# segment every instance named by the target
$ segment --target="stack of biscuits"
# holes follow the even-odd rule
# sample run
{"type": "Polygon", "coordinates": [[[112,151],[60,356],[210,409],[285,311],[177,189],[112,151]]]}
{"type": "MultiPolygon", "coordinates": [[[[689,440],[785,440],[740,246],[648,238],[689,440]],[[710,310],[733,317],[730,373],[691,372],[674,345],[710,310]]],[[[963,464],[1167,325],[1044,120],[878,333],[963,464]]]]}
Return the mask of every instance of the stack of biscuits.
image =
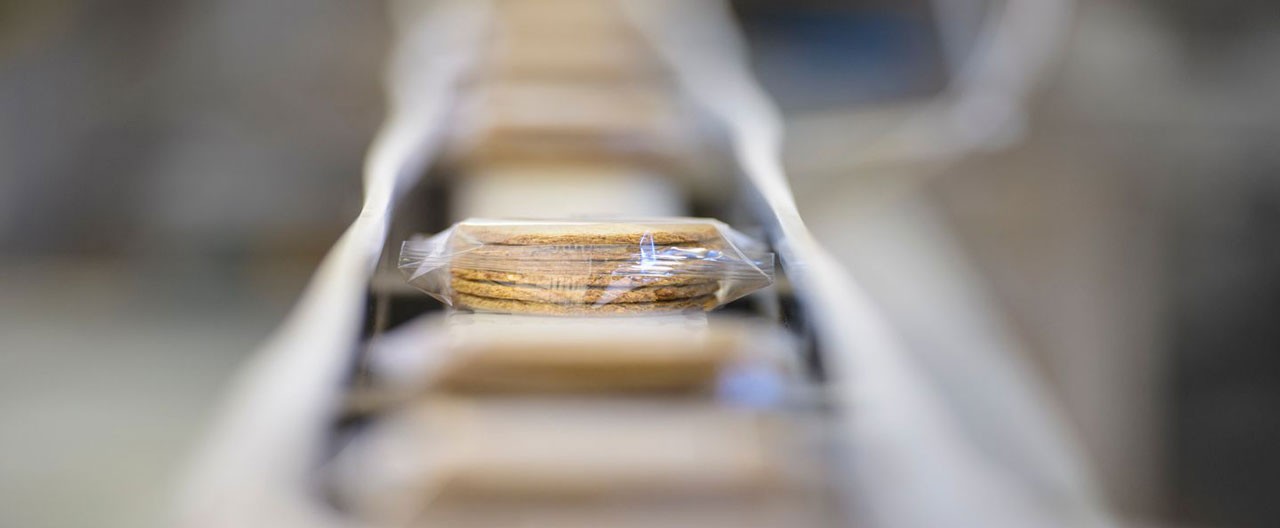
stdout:
{"type": "Polygon", "coordinates": [[[679,103],[646,46],[615,6],[594,0],[508,1],[500,2],[495,14],[492,38],[458,103],[456,125],[451,128],[447,156],[467,168],[483,167],[495,162],[543,162],[566,164],[622,162],[643,165],[665,165],[688,153],[686,147],[693,142],[679,109],[679,103]]]}
{"type": "Polygon", "coordinates": [[[675,103],[656,90],[627,83],[525,80],[520,82],[491,82],[479,85],[458,110],[472,116],[465,127],[455,129],[454,147],[465,152],[460,162],[468,168],[482,167],[495,162],[535,162],[573,165],[582,163],[605,164],[618,162],[664,169],[671,169],[682,146],[690,141],[683,134],[675,103]]]}
{"type": "Polygon", "coordinates": [[[758,337],[728,323],[714,328],[705,326],[706,314],[638,318],[584,318],[558,317],[515,318],[498,314],[454,313],[436,331],[448,337],[446,357],[418,375],[415,384],[431,391],[465,394],[492,393],[551,393],[574,394],[604,393],[637,395],[649,393],[690,395],[711,392],[725,375],[753,364],[761,364],[771,369],[776,365],[746,354],[748,336],[758,337]],[[495,324],[502,324],[503,332],[491,332],[495,324]]]}
{"type": "MultiPolygon", "coordinates": [[[[477,311],[553,315],[633,314],[678,311],[690,309],[708,310],[770,283],[771,256],[748,247],[745,252],[729,238],[741,236],[716,221],[680,218],[640,222],[519,222],[468,220],[422,244],[435,249],[417,258],[407,258],[402,265],[411,276],[425,279],[415,283],[452,306],[477,311]]],[[[406,254],[412,254],[413,241],[409,241],[406,254]]]]}
{"type": "MultiPolygon", "coordinates": [[[[518,316],[455,311],[445,315],[428,317],[416,324],[384,334],[367,352],[367,371],[376,384],[391,393],[404,395],[432,393],[468,394],[500,393],[623,394],[678,394],[695,397],[718,393],[721,383],[741,388],[735,377],[744,374],[758,381],[761,373],[776,381],[797,371],[788,352],[795,344],[773,328],[697,312],[647,317],[603,318],[518,316]],[[431,361],[422,361],[424,346],[432,350],[431,361]]],[[[759,401],[757,393],[747,399],[759,401]]]]}

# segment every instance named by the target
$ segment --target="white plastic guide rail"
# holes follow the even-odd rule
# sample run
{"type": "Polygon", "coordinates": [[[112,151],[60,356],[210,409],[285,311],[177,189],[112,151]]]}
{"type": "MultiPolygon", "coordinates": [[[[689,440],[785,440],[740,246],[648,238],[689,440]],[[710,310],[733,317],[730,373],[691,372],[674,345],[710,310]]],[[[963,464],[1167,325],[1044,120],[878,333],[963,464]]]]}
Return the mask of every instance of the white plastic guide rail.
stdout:
{"type": "Polygon", "coordinates": [[[337,408],[364,316],[366,289],[381,254],[395,202],[425,171],[438,147],[455,83],[470,61],[487,17],[487,2],[468,0],[408,0],[393,3],[396,38],[386,77],[388,116],[370,149],[364,168],[365,197],[361,213],[328,253],[287,320],[241,372],[181,492],[176,513],[177,526],[221,528],[315,528],[347,524],[322,503],[314,486],[314,473],[337,408]]]}
{"type": "Polygon", "coordinates": [[[781,166],[781,119],[749,72],[741,41],[724,2],[692,2],[685,0],[627,0],[623,2],[642,31],[675,72],[680,84],[727,130],[736,160],[773,215],[775,249],[801,300],[809,309],[840,413],[840,440],[850,517],[861,526],[922,528],[969,526],[1020,528],[1034,526],[1109,526],[1114,524],[1099,504],[1072,451],[1049,440],[1029,451],[1050,454],[1057,464],[1045,475],[1022,476],[1018,470],[994,462],[946,409],[942,395],[917,368],[871,300],[810,235],[798,212],[781,166]]]}

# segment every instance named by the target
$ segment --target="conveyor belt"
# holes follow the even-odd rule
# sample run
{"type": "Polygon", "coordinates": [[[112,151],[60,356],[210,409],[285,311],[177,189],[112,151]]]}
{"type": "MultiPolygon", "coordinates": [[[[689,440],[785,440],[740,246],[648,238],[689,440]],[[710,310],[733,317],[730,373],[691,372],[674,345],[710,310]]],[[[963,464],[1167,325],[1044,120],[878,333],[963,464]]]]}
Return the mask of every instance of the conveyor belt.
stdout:
{"type": "Polygon", "coordinates": [[[1045,514],[981,461],[913,373],[875,309],[809,235],[797,212],[779,163],[780,133],[777,117],[748,73],[727,14],[719,3],[494,0],[397,1],[398,38],[388,77],[390,113],[367,161],[365,208],[323,263],[290,319],[246,370],[193,472],[178,509],[181,526],[305,528],[327,526],[844,526],[856,521],[876,526],[940,526],[962,518],[984,526],[1033,526],[1045,514]],[[767,239],[781,257],[777,284],[713,313],[618,319],[547,318],[455,312],[406,285],[394,266],[401,242],[414,232],[434,232],[469,216],[570,216],[621,213],[634,216],[706,215],[767,239]],[[886,407],[855,408],[862,399],[894,399],[899,415],[885,414],[886,407]]]}

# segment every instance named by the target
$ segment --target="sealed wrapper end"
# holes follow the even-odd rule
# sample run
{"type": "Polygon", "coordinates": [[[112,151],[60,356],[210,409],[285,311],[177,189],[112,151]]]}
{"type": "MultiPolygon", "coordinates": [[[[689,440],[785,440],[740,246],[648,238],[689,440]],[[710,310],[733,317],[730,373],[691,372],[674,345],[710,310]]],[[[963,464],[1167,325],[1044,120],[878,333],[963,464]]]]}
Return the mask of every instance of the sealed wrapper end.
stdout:
{"type": "Polygon", "coordinates": [[[695,218],[663,218],[653,219],[597,221],[572,220],[552,221],[469,219],[437,235],[410,239],[402,247],[400,266],[410,283],[454,308],[485,312],[555,315],[624,315],[712,309],[769,285],[773,278],[773,255],[762,245],[716,220],[695,218]]]}

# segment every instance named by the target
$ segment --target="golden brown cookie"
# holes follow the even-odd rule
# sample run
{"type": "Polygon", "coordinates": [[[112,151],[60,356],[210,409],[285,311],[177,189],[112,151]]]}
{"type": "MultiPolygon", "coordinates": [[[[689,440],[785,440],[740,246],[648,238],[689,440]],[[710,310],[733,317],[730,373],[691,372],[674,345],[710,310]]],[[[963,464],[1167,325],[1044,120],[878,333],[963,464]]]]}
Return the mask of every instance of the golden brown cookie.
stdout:
{"type": "Polygon", "coordinates": [[[548,315],[606,315],[635,314],[679,311],[689,309],[709,310],[716,305],[716,297],[711,295],[686,299],[640,303],[576,304],[555,304],[483,297],[457,292],[453,295],[454,307],[490,312],[539,314],[548,315]]]}
{"type": "Polygon", "coordinates": [[[645,260],[664,261],[690,261],[717,258],[730,248],[720,240],[683,245],[620,244],[604,245],[541,245],[523,246],[488,244],[467,246],[465,241],[454,245],[457,251],[453,261],[461,267],[470,267],[465,262],[482,263],[502,263],[513,261],[510,266],[521,267],[518,263],[524,261],[581,262],[629,261],[640,262],[645,260]]]}
{"type": "Polygon", "coordinates": [[[486,281],[478,281],[454,278],[451,284],[453,291],[483,297],[563,304],[630,303],[665,301],[705,296],[715,293],[719,287],[718,282],[713,281],[696,284],[672,286],[649,286],[604,288],[594,287],[555,287],[521,284],[511,284],[486,281]]]}
{"type": "Polygon", "coordinates": [[[460,224],[453,236],[457,241],[520,246],[635,245],[643,244],[666,245],[694,244],[721,239],[722,235],[716,223],[708,221],[674,223],[570,222],[559,224],[518,223],[502,224],[460,224]]]}
{"type": "Polygon", "coordinates": [[[629,263],[592,263],[591,265],[546,267],[538,268],[528,271],[498,271],[453,267],[451,271],[453,279],[537,286],[550,289],[612,288],[634,288],[650,286],[683,286],[705,284],[719,279],[715,268],[706,264],[683,264],[644,271],[629,263]]]}
{"type": "Polygon", "coordinates": [[[718,372],[713,365],[704,364],[674,365],[647,365],[637,368],[620,368],[587,363],[559,368],[534,367],[517,369],[500,367],[463,365],[448,373],[438,384],[439,389],[458,392],[502,393],[507,392],[519,393],[538,392],[550,393],[651,392],[691,392],[706,389],[712,385],[718,372]]]}

